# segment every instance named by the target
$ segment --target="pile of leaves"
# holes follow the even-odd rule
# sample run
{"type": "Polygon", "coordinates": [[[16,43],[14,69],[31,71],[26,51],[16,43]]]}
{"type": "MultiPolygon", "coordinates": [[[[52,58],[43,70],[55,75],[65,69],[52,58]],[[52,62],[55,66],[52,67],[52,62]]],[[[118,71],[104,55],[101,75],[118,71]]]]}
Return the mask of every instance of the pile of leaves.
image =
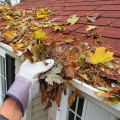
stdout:
{"type": "MultiPolygon", "coordinates": [[[[57,105],[60,106],[61,97],[62,91],[66,94],[67,90],[67,83],[74,78],[79,80],[87,84],[101,90],[98,92],[96,92],[97,95],[105,98],[104,103],[114,103],[120,101],[120,61],[118,58],[114,58],[114,53],[110,51],[104,46],[98,47],[94,46],[90,46],[86,43],[81,42],[77,45],[72,43],[80,40],[80,36],[70,35],[67,26],[73,25],[79,21],[79,17],[75,15],[69,17],[66,22],[57,22],[57,18],[48,19],[50,18],[48,17],[54,15],[51,10],[47,8],[33,9],[24,10],[22,9],[15,9],[13,10],[8,7],[0,6],[0,11],[2,15],[0,19],[3,19],[4,21],[0,28],[0,41],[5,43],[12,47],[14,51],[12,52],[16,53],[20,50],[23,54],[22,56],[24,60],[26,59],[30,59],[32,63],[39,61],[45,61],[45,59],[51,58],[55,60],[55,64],[53,68],[49,71],[43,74],[41,74],[39,78],[40,82],[40,88],[42,95],[41,101],[44,102],[48,98],[48,103],[45,108],[45,110],[53,105],[51,101],[56,101],[57,105]],[[63,41],[58,41],[48,34],[45,30],[47,28],[52,29],[55,34],[59,34],[63,36],[65,40],[63,41]]],[[[86,30],[88,35],[92,37],[97,37],[97,41],[102,43],[103,39],[101,36],[92,36],[95,35],[90,32],[98,27],[94,26],[89,26],[86,30]]],[[[68,100],[69,106],[71,106],[74,100],[76,95],[82,98],[78,91],[76,89],[75,92],[70,96],[68,100]]],[[[86,20],[93,22],[97,19],[98,15],[89,15],[91,16],[86,16],[86,20]]]]}

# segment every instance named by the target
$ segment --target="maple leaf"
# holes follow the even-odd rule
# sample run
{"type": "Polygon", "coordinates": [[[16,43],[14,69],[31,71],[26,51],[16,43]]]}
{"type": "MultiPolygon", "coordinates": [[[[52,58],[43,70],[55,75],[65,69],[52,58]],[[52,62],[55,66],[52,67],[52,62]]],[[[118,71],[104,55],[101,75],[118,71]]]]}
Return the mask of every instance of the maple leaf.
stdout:
{"type": "Polygon", "coordinates": [[[97,28],[97,26],[95,26],[89,25],[86,29],[87,32],[97,28]]]}
{"type": "Polygon", "coordinates": [[[41,30],[39,29],[40,30],[36,30],[34,33],[35,39],[39,39],[43,40],[47,38],[47,34],[41,30]]]}
{"type": "Polygon", "coordinates": [[[113,52],[107,51],[108,52],[104,51],[107,49],[104,47],[98,47],[97,49],[96,47],[95,53],[87,51],[87,56],[91,56],[93,63],[94,64],[96,64],[102,62],[103,63],[108,61],[113,60],[113,52]]]}
{"type": "Polygon", "coordinates": [[[80,18],[76,16],[78,15],[73,15],[71,18],[67,19],[67,23],[71,25],[75,24],[79,19],[80,18]]]}
{"type": "Polygon", "coordinates": [[[49,71],[45,74],[43,75],[46,76],[45,80],[49,85],[53,85],[54,82],[60,84],[64,82],[64,79],[59,75],[57,74],[61,73],[63,67],[61,63],[58,63],[56,67],[54,67],[49,71]]]}
{"type": "Polygon", "coordinates": [[[42,9],[36,11],[36,17],[39,19],[46,18],[49,14],[48,10],[44,8],[40,8],[42,9]]]}
{"type": "Polygon", "coordinates": [[[63,30],[61,26],[55,25],[57,26],[52,27],[54,28],[54,31],[62,31],[63,30]]]}

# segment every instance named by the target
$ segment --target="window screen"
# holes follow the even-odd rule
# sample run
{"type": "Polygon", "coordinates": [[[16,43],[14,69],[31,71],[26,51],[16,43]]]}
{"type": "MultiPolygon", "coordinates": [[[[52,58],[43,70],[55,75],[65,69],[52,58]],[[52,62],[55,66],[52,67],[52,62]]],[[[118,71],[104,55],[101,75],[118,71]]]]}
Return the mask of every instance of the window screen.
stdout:
{"type": "Polygon", "coordinates": [[[84,99],[80,99],[79,97],[76,97],[76,99],[73,103],[71,107],[72,108],[69,108],[68,116],[68,120],[82,120],[82,114],[84,102],[84,99]]]}

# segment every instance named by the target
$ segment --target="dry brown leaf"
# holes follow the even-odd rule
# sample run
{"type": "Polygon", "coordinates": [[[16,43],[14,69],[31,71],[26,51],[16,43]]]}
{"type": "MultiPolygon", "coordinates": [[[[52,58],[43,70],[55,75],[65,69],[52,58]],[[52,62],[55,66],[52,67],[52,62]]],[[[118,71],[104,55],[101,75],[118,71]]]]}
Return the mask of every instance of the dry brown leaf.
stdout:
{"type": "Polygon", "coordinates": [[[52,103],[49,99],[48,102],[45,108],[44,107],[44,111],[49,108],[52,107],[52,103]]]}

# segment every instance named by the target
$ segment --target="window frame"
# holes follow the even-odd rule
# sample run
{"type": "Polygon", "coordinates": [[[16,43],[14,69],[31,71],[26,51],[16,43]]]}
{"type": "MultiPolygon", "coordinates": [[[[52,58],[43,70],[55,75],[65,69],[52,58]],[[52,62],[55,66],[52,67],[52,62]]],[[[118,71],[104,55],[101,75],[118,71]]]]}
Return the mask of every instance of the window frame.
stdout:
{"type": "MultiPolygon", "coordinates": [[[[69,112],[68,99],[69,96],[71,95],[72,91],[71,89],[67,88],[67,93],[68,94],[64,95],[64,91],[62,94],[60,107],[58,109],[56,115],[56,120],[68,120],[69,112]]],[[[83,107],[82,111],[81,120],[84,120],[87,107],[87,103],[88,103],[87,99],[84,99],[83,107]]],[[[77,99],[80,99],[78,96],[77,99]]]]}
{"type": "MultiPolygon", "coordinates": [[[[2,88],[0,92],[0,96],[1,98],[0,99],[1,99],[0,107],[1,106],[5,96],[5,92],[7,91],[7,79],[6,78],[4,78],[5,79],[5,81],[3,81],[5,85],[6,84],[4,87],[5,87],[5,90],[4,91],[2,90],[4,88],[2,86],[3,84],[2,81],[0,82],[0,87],[2,88]]],[[[6,77],[6,58],[5,58],[6,51],[4,51],[3,49],[0,48],[0,57],[2,57],[0,58],[1,59],[1,58],[4,58],[5,61],[4,62],[5,65],[4,65],[4,68],[5,70],[4,71],[5,73],[4,73],[4,77],[6,77]]],[[[0,77],[1,77],[1,73],[0,73],[0,77]]],[[[1,70],[0,71],[1,72],[1,70]]],[[[1,78],[0,79],[1,80],[1,78]]],[[[0,61],[1,62],[1,61],[0,61]]],[[[1,64],[1,63],[0,63],[1,64]]]]}

